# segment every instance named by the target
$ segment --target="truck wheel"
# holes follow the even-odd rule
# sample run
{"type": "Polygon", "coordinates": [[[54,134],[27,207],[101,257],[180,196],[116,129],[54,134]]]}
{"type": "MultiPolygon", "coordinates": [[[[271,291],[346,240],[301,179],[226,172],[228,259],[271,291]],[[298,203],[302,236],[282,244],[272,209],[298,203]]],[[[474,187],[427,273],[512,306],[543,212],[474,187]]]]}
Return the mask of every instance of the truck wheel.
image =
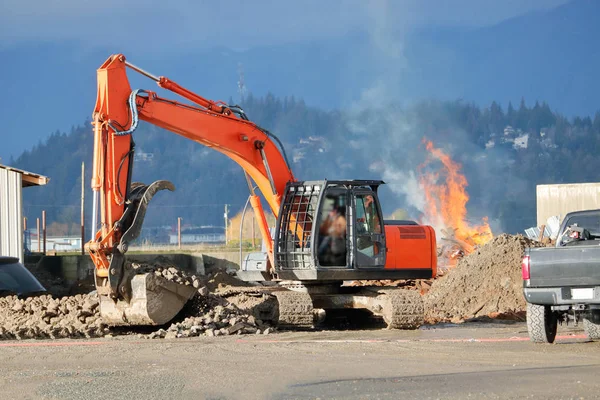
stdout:
{"type": "Polygon", "coordinates": [[[587,334],[590,339],[595,340],[599,340],[600,338],[600,324],[596,324],[584,317],[583,321],[583,325],[585,333],[587,334]]]}
{"type": "Polygon", "coordinates": [[[556,313],[551,310],[550,306],[538,305],[527,303],[527,315],[526,313],[527,324],[530,340],[535,343],[553,343],[555,339],[557,331],[558,319],[556,313]]]}

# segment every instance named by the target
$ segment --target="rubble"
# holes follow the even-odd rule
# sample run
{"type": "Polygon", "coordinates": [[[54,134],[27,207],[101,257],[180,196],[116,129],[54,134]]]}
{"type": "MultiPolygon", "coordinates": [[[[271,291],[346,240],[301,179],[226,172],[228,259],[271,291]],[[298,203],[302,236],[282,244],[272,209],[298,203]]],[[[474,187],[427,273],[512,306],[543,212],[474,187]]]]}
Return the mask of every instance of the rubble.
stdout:
{"type": "Polygon", "coordinates": [[[253,317],[254,308],[268,301],[268,295],[262,294],[253,296],[242,293],[224,297],[219,294],[227,291],[231,292],[231,288],[242,288],[250,285],[221,270],[207,276],[198,277],[187,273],[177,268],[165,257],[157,257],[150,263],[131,262],[131,266],[137,274],[144,273],[152,273],[180,284],[191,285],[198,289],[196,294],[186,305],[167,329],[159,329],[144,337],[153,339],[158,338],[172,339],[199,336],[221,336],[235,334],[247,334],[262,333],[271,327],[253,317]]]}
{"type": "Polygon", "coordinates": [[[254,308],[270,301],[267,294],[235,294],[225,298],[216,293],[225,289],[231,292],[231,286],[244,287],[249,285],[222,271],[201,278],[174,267],[166,257],[158,257],[150,263],[130,261],[127,265],[137,274],[152,273],[183,285],[190,285],[197,289],[197,294],[186,305],[169,327],[161,327],[147,336],[134,331],[135,327],[124,329],[111,329],[103,322],[99,312],[99,300],[96,294],[78,294],[74,296],[53,297],[51,294],[20,299],[16,296],[0,297],[0,339],[48,339],[111,336],[122,334],[136,334],[141,338],[175,338],[199,336],[216,336],[265,333],[273,332],[273,328],[253,316],[254,308]]]}
{"type": "Polygon", "coordinates": [[[150,263],[145,263],[133,261],[128,262],[127,266],[133,270],[135,274],[153,273],[158,276],[170,281],[180,284],[191,285],[200,290],[201,284],[201,280],[195,275],[189,274],[173,265],[166,257],[158,256],[150,263]]]}
{"type": "Polygon", "coordinates": [[[251,310],[244,310],[237,307],[234,303],[214,294],[210,294],[206,296],[197,296],[189,301],[181,315],[186,317],[179,322],[172,323],[167,329],[160,329],[146,336],[148,339],[163,338],[169,339],[201,336],[219,336],[263,333],[268,335],[274,328],[253,316],[251,310]]]}
{"type": "Polygon", "coordinates": [[[53,298],[49,295],[45,295],[21,299],[16,296],[9,296],[0,298],[0,339],[9,339],[51,338],[52,339],[72,337],[93,337],[102,336],[110,332],[100,317],[98,311],[99,299],[94,295],[79,295],[57,298],[53,298]]]}
{"type": "Polygon", "coordinates": [[[470,319],[487,316],[494,318],[503,317],[523,318],[526,307],[526,303],[522,292],[521,261],[525,247],[539,247],[544,245],[531,240],[521,235],[513,235],[503,234],[493,239],[458,261],[457,265],[450,272],[434,281],[429,291],[424,297],[426,317],[426,322],[430,323],[447,322],[460,322],[470,319]]]}

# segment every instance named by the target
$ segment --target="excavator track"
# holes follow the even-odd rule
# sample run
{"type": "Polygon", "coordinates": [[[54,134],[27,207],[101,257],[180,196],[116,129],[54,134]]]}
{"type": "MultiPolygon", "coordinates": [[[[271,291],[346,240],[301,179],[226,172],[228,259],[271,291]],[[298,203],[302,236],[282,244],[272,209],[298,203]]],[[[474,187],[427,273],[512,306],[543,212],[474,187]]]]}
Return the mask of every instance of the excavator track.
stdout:
{"type": "Polygon", "coordinates": [[[424,306],[422,298],[418,291],[401,289],[392,289],[379,292],[381,294],[377,297],[383,297],[384,304],[383,311],[383,316],[384,320],[387,324],[388,329],[418,329],[424,322],[424,306]]]}
{"type": "Polygon", "coordinates": [[[271,293],[277,298],[278,308],[276,314],[278,327],[284,329],[310,329],[314,328],[313,302],[309,294],[307,293],[285,290],[271,293]]]}

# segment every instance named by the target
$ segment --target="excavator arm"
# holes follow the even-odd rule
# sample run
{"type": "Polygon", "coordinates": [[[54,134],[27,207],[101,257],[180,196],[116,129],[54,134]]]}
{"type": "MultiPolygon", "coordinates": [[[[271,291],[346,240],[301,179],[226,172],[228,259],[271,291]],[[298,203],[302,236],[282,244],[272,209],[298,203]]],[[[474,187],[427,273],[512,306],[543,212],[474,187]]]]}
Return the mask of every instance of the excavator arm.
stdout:
{"type": "MultiPolygon", "coordinates": [[[[277,217],[286,184],[295,180],[282,149],[274,142],[279,140],[268,132],[248,120],[241,108],[208,100],[184,88],[165,77],[157,77],[127,62],[122,54],[110,56],[98,70],[98,94],[93,116],[94,136],[94,151],[92,184],[93,194],[93,239],[86,245],[96,268],[96,284],[99,295],[108,297],[114,302],[131,303],[135,293],[131,286],[132,275],[125,268],[125,254],[129,244],[139,235],[148,203],[157,191],[164,189],[174,190],[174,186],[168,181],[158,181],[148,186],[131,182],[135,145],[131,136],[141,119],[223,153],[238,163],[244,170],[251,193],[251,204],[257,216],[261,234],[266,244],[270,261],[273,267],[272,240],[260,200],[254,191],[254,182],[265,198],[273,214],[277,217]],[[190,103],[184,103],[159,97],[155,92],[140,90],[132,91],[127,75],[127,68],[132,69],[155,81],[162,88],[179,95],[190,103]],[[100,226],[97,222],[98,208],[100,212],[100,226]]],[[[118,318],[136,320],[121,314],[118,318]]]]}

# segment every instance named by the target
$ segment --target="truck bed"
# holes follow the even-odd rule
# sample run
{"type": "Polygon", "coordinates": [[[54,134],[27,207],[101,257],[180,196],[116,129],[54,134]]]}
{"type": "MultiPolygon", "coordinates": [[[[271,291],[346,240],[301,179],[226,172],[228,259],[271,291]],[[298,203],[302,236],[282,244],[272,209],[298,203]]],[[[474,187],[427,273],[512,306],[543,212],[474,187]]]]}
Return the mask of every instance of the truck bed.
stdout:
{"type": "Polygon", "coordinates": [[[582,245],[568,246],[557,248],[529,248],[525,254],[530,256],[530,278],[528,287],[600,286],[600,241],[591,241],[595,245],[582,245]]]}
{"type": "MultiPolygon", "coordinates": [[[[524,294],[527,301],[532,304],[555,305],[600,304],[600,245],[579,245],[556,248],[531,248],[526,251],[530,261],[530,279],[524,281],[524,294]]],[[[589,243],[597,243],[595,240],[589,243]]]]}

